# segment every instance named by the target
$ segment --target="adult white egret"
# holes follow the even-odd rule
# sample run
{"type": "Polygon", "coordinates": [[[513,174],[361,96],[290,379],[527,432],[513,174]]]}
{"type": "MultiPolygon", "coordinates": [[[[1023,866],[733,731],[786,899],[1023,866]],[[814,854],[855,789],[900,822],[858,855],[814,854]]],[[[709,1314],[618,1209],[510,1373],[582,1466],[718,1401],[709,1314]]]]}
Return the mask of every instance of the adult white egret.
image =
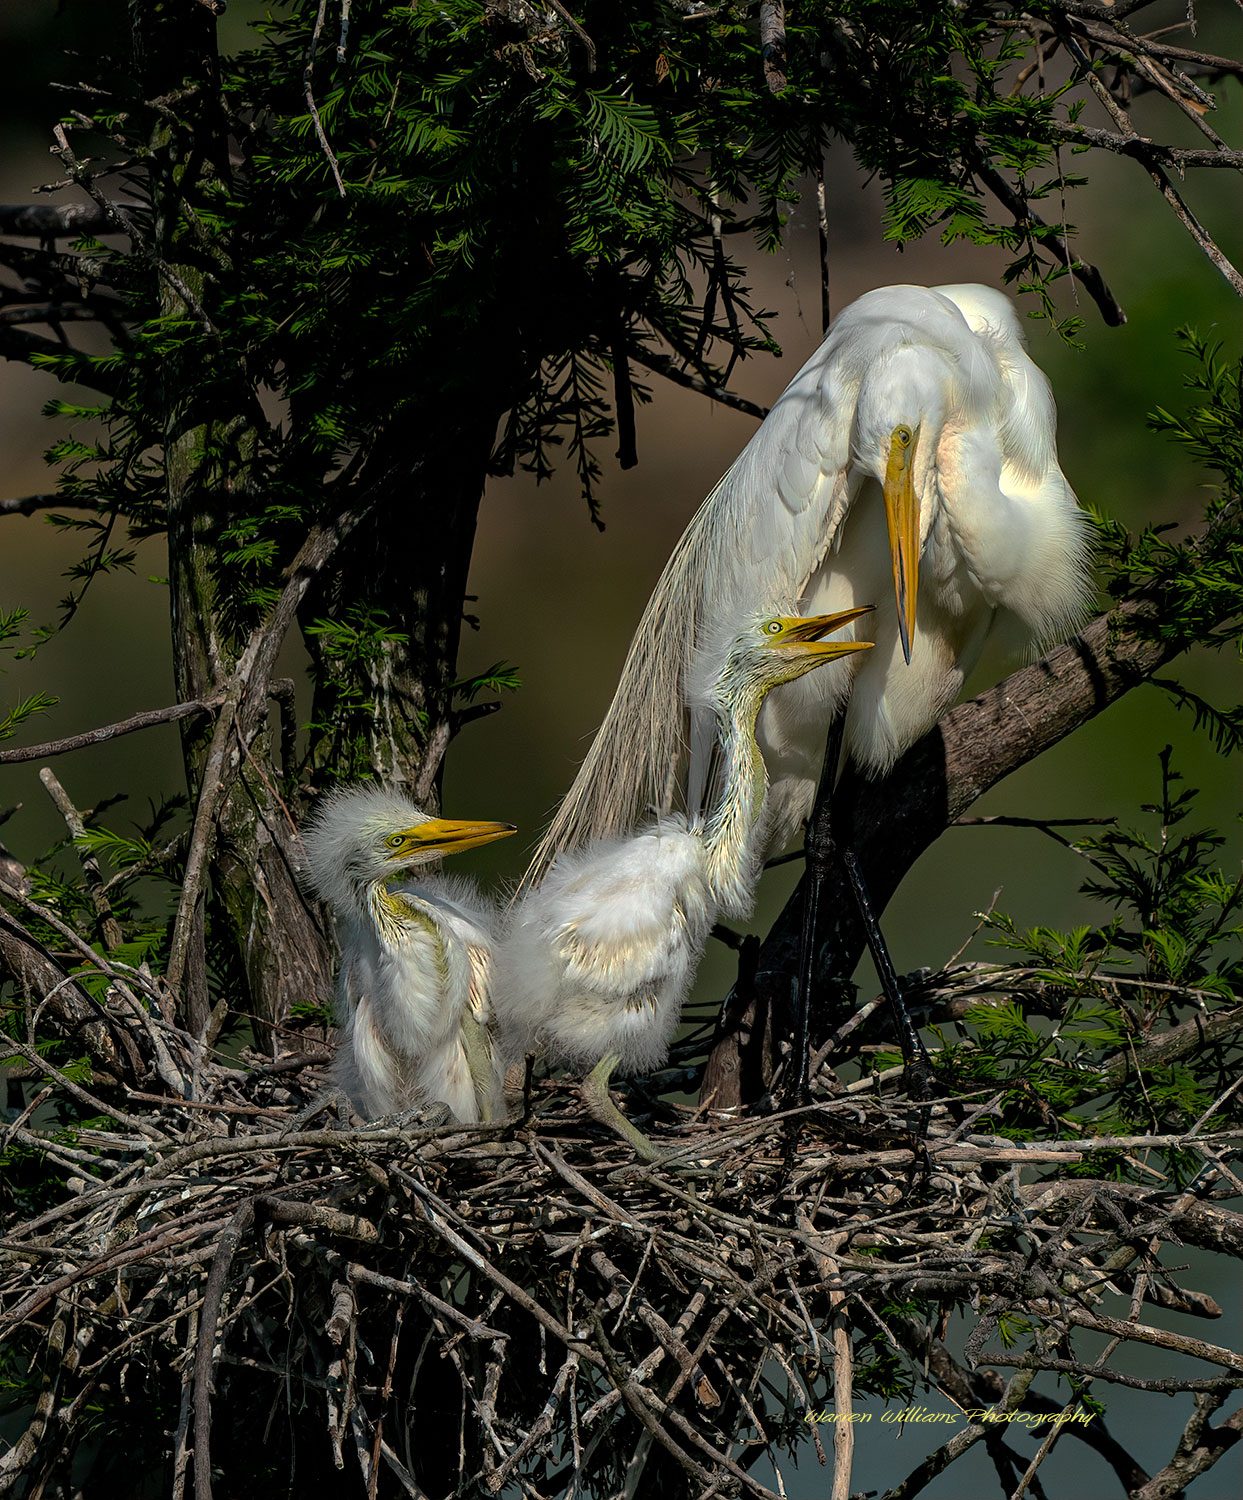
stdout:
{"type": "Polygon", "coordinates": [[[1054,405],[1047,379],[1026,354],[1020,324],[1010,299],[989,287],[893,286],[869,292],[847,307],[690,523],[660,578],[636,631],[612,705],[525,878],[537,883],[554,854],[632,827],[648,807],[669,808],[682,779],[669,773],[689,746],[688,809],[693,815],[709,787],[713,722],[687,689],[715,648],[716,626],[745,618],[759,599],[794,596],[807,613],[840,610],[894,591],[897,613],[877,616],[876,650],[774,692],[760,716],[757,735],[772,779],[770,846],[787,844],[811,810],[824,757],[826,728],[839,719],[847,756],[868,775],[883,772],[934,723],[956,696],[991,629],[1032,650],[1073,627],[1088,600],[1085,521],[1057,462],[1054,405]]]}
{"type": "Polygon", "coordinates": [[[496,952],[496,1012],[509,1055],[542,1049],[556,1063],[591,1067],[583,1088],[588,1107],[650,1160],[660,1155],[612,1103],[608,1086],[613,1070],[641,1071],[662,1063],[716,915],[745,916],[751,907],[764,839],[768,778],[756,738],[756,720],[769,691],[839,657],[870,650],[869,641],[817,639],[850,623],[867,610],[856,608],[839,613],[802,618],[770,612],[733,627],[712,655],[713,670],[693,688],[697,705],[713,717],[720,756],[719,794],[704,819],[669,814],[638,833],[558,857],[542,883],[521,897],[496,952]]]}
{"type": "Polygon", "coordinates": [[[362,785],[330,794],[318,807],[303,835],[311,884],[336,914],[341,952],[337,991],[340,1036],[331,1076],[367,1119],[440,1101],[464,1124],[499,1117],[500,1076],[491,1033],[490,975],[493,913],[469,882],[428,870],[442,857],[514,834],[512,824],[430,818],[400,792],[362,785]],[[398,876],[419,870],[418,882],[395,883],[398,876]]]}

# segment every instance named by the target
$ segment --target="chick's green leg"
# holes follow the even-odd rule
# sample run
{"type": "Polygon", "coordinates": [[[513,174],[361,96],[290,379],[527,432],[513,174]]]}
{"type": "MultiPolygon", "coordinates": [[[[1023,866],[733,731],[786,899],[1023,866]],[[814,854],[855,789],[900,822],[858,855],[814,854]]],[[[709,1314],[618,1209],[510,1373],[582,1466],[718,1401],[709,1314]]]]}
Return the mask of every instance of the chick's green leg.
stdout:
{"type": "Polygon", "coordinates": [[[467,1013],[461,1018],[460,1033],[478,1109],[480,1123],[493,1123],[504,1115],[498,1107],[498,1089],[493,1059],[493,1039],[490,1032],[471,1014],[467,1013]]]}
{"type": "Polygon", "coordinates": [[[662,1160],[664,1155],[638,1128],[631,1123],[612,1100],[609,1088],[611,1075],[619,1060],[619,1054],[612,1053],[605,1056],[582,1081],[582,1095],[585,1106],[595,1119],[626,1140],[642,1159],[653,1162],[662,1160]]]}

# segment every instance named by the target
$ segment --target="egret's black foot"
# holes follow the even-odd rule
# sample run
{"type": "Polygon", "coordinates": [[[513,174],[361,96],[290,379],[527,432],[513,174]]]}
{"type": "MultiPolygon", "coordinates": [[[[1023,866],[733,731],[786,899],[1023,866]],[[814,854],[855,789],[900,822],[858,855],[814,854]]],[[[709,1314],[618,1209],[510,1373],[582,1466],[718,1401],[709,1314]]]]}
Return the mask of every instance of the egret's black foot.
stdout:
{"type": "Polygon", "coordinates": [[[814,1103],[809,1084],[805,1081],[795,1080],[787,1086],[781,1086],[767,1096],[772,1100],[772,1112],[782,1112],[802,1108],[814,1103]]]}
{"type": "Polygon", "coordinates": [[[309,1124],[320,1117],[332,1114],[338,1129],[348,1128],[351,1105],[347,1095],[340,1088],[330,1087],[320,1094],[307,1106],[290,1120],[281,1132],[282,1136],[294,1134],[306,1129],[309,1124]]]}
{"type": "Polygon", "coordinates": [[[447,1126],[465,1126],[457,1118],[447,1104],[437,1101],[423,1105],[404,1109],[368,1122],[370,1129],[432,1129],[447,1126]]]}

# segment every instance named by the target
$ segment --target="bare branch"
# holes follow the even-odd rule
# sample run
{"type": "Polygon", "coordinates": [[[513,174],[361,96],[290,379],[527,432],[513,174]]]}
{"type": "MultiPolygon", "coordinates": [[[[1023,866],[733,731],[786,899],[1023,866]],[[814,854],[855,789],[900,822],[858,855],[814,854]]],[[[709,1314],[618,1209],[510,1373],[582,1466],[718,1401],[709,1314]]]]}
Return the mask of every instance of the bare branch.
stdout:
{"type": "Polygon", "coordinates": [[[43,240],[70,237],[96,237],[123,232],[115,211],[130,212],[138,210],[138,205],[117,203],[112,210],[96,202],[78,203],[56,204],[0,204],[0,235],[36,238],[43,240]]]}
{"type": "Polygon", "coordinates": [[[671,357],[639,350],[631,350],[630,356],[631,361],[676,384],[705,396],[717,403],[751,416],[761,422],[768,413],[768,408],[763,406],[685,370],[671,357]]]}
{"type": "Polygon", "coordinates": [[[212,1478],[210,1452],[212,1383],[218,1320],[232,1262],[242,1239],[255,1222],[255,1203],[249,1199],[239,1207],[222,1234],[216,1247],[200,1313],[199,1336],[195,1355],[193,1401],[194,1423],[193,1467],[195,1500],[212,1500],[212,1478]]]}
{"type": "Polygon", "coordinates": [[[782,93],[788,85],[786,70],[787,62],[787,49],[784,0],[764,0],[759,9],[759,33],[761,54],[766,85],[772,94],[782,93]]]}
{"type": "MultiPolygon", "coordinates": [[[[946,1443],[931,1453],[907,1475],[905,1479],[885,1493],[881,1500],[907,1500],[918,1493],[939,1474],[977,1442],[988,1435],[989,1427],[987,1423],[971,1422],[946,1443]]],[[[1019,1369],[1009,1383],[997,1409],[1002,1414],[1020,1409],[1036,1371],[1032,1369],[1019,1369]]]]}
{"type": "Polygon", "coordinates": [[[30,515],[43,510],[68,510],[81,509],[96,510],[101,509],[96,502],[75,500],[58,494],[39,494],[12,499],[0,500],[0,516],[9,515],[30,515]]]}
{"type": "Polygon", "coordinates": [[[51,769],[45,766],[40,773],[40,779],[65,823],[71,838],[74,842],[99,923],[99,930],[109,953],[119,947],[123,940],[122,930],[113,913],[104,888],[104,880],[98,860],[84,842],[86,831],[82,816],[51,769]]]}
{"type": "Polygon", "coordinates": [[[196,714],[212,712],[224,702],[224,693],[219,693],[205,699],[188,701],[160,709],[143,711],[124,720],[53,741],[0,751],[0,764],[14,764],[50,758],[95,745],[154,726],[179,720],[196,714]]]}
{"type": "Polygon", "coordinates": [[[277,655],[309,584],[370,509],[364,506],[340,515],[335,521],[314,527],[286,573],[286,586],[267,620],[254,631],[223,694],[220,714],[204,768],[171,946],[166,978],[173,989],[180,987],[196,926],[195,918],[202,898],[205,872],[215,833],[215,819],[230,776],[227,753],[230,737],[235,736],[245,750],[263,715],[277,655]]]}
{"type": "Polygon", "coordinates": [[[976,166],[976,174],[1014,217],[1017,224],[1030,223],[1046,231],[1040,241],[1053,249],[1060,264],[1067,268],[1093,300],[1107,326],[1120,326],[1126,323],[1126,314],[1098,268],[1074,254],[1063,235],[1049,230],[1046,222],[1011,186],[1000,172],[984,162],[976,166]]]}
{"type": "Polygon", "coordinates": [[[1193,1480],[1210,1468],[1243,1437],[1243,1408],[1237,1410],[1217,1427],[1208,1426],[1208,1417],[1224,1403],[1225,1392],[1199,1394],[1195,1400],[1195,1409],[1181,1436],[1174,1456],[1164,1468],[1133,1494],[1132,1500],[1176,1500],[1193,1480]]]}
{"type": "Polygon", "coordinates": [[[315,58],[325,19],[327,0],[320,0],[309,44],[302,75],[303,96],[311,116],[317,140],[329,166],[340,196],[345,198],[346,192],[338,161],[328,140],[313,92],[313,78],[315,58]]]}
{"type": "Polygon", "coordinates": [[[586,56],[586,70],[588,74],[594,73],[597,65],[597,54],[595,45],[591,38],[561,1],[563,0],[549,0],[553,8],[573,31],[583,46],[586,56]]]}
{"type": "Polygon", "coordinates": [[[1119,135],[1076,125],[1061,127],[1062,136],[1138,157],[1161,194],[1197,245],[1238,295],[1243,296],[1243,277],[1193,214],[1166,174],[1163,166],[1175,166],[1181,173],[1187,166],[1243,168],[1243,152],[1175,150],[1140,136],[1128,114],[1106,88],[1081,47],[1073,37],[1066,36],[1066,45],[1084,70],[1087,82],[1118,127],[1119,135]]]}

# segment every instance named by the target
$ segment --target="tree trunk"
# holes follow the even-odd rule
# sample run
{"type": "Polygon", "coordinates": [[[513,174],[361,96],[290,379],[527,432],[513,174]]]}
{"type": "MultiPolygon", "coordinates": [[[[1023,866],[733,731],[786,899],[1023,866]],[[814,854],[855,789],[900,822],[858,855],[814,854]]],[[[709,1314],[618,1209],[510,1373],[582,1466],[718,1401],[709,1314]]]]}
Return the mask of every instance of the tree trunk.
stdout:
{"type": "MultiPolygon", "coordinates": [[[[259,440],[255,397],[241,371],[222,357],[219,368],[203,367],[203,339],[193,339],[185,360],[166,358],[154,398],[163,406],[172,641],[176,692],[192,698],[206,697],[226,686],[241,647],[226,625],[217,583],[221,535],[243,506],[254,501],[254,460],[259,440]]],[[[223,927],[239,962],[254,1015],[269,1039],[296,1002],[323,999],[331,988],[331,961],[316,918],[299,891],[291,857],[293,829],[282,797],[267,731],[256,737],[227,792],[217,825],[209,875],[213,919],[223,927]]],[[[213,273],[223,268],[223,251],[186,220],[185,198],[228,161],[219,99],[214,13],[196,0],[140,4],[130,6],[135,64],[149,98],[181,88],[198,89],[199,108],[184,112],[191,129],[155,128],[149,165],[159,306],[163,317],[206,325],[210,320],[213,273]]],[[[197,906],[181,988],[181,1020],[198,1036],[212,1027],[204,907],[197,906]]],[[[199,796],[213,725],[208,719],[182,722],[182,749],[192,803],[199,796]]]]}
{"type": "Polygon", "coordinates": [[[336,621],[365,620],[382,623],[389,639],[378,638],[373,650],[351,661],[333,648],[331,637],[308,633],[308,647],[317,666],[311,763],[317,773],[331,765],[338,775],[379,779],[405,788],[421,804],[435,809],[444,754],[455,731],[453,696],[465,596],[478,514],[495,428],[503,407],[499,397],[481,402],[469,421],[446,422],[436,434],[426,430],[412,454],[409,441],[391,437],[368,462],[360,483],[370,509],[367,521],[354,533],[323,586],[309,595],[301,614],[304,630],[325,613],[336,621]]]}

